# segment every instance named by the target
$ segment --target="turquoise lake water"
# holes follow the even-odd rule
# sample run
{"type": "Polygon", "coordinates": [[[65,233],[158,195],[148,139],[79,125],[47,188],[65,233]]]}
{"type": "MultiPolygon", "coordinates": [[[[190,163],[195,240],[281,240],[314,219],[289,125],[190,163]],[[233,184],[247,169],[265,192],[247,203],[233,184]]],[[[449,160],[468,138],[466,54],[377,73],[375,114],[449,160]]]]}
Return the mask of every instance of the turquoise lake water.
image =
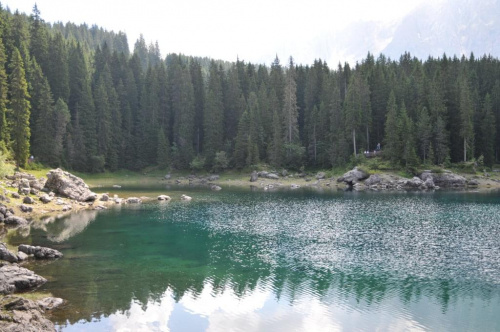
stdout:
{"type": "MultiPolygon", "coordinates": [[[[54,312],[51,318],[61,331],[426,331],[500,331],[500,195],[465,193],[371,193],[294,191],[264,192],[225,190],[216,193],[201,189],[189,192],[194,200],[186,203],[176,200],[181,192],[173,193],[175,199],[168,203],[155,202],[106,210],[102,212],[86,211],[64,218],[35,224],[27,238],[14,237],[14,241],[57,248],[66,255],[62,259],[26,266],[50,280],[41,290],[68,300],[63,308],[54,312]]],[[[147,192],[171,194],[166,190],[146,188],[147,192]]]]}

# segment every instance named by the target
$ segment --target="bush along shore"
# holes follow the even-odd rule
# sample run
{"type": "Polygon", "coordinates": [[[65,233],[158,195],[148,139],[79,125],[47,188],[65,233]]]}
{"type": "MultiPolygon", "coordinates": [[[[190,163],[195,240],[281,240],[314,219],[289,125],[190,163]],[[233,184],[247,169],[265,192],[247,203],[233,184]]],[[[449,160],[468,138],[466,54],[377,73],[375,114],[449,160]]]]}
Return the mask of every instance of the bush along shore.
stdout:
{"type": "MultiPolygon", "coordinates": [[[[319,188],[329,188],[336,190],[377,191],[381,190],[404,191],[418,190],[427,191],[451,188],[467,190],[500,189],[500,181],[497,173],[478,175],[461,175],[445,170],[426,170],[411,178],[392,173],[370,172],[360,167],[356,167],[340,176],[332,176],[322,171],[314,173],[279,171],[257,171],[234,174],[195,176],[197,175],[177,176],[170,174],[161,176],[153,175],[153,181],[182,186],[188,185],[205,186],[211,190],[218,191],[226,187],[250,187],[254,190],[268,191],[286,188],[292,190],[304,187],[319,188]]],[[[30,227],[30,223],[45,216],[66,214],[84,209],[103,210],[113,205],[124,204],[139,204],[155,197],[131,197],[123,198],[105,193],[98,194],[93,192],[81,178],[60,169],[53,169],[48,172],[46,177],[37,178],[29,173],[17,172],[0,181],[0,225],[3,229],[3,238],[11,228],[20,231],[30,227]]],[[[64,304],[64,300],[48,296],[35,299],[23,297],[22,292],[34,290],[48,280],[21,266],[28,260],[64,259],[63,254],[55,249],[21,244],[15,249],[0,240],[0,331],[55,331],[53,323],[44,316],[46,312],[64,304]]],[[[138,174],[127,179],[131,181],[152,178],[149,174],[138,174]]],[[[155,198],[161,201],[172,200],[170,196],[162,194],[155,198]]],[[[179,200],[189,201],[194,198],[183,194],[179,200]]],[[[90,180],[97,186],[104,178],[90,180]]],[[[120,183],[120,179],[111,175],[112,180],[120,183]]],[[[119,183],[113,187],[120,187],[119,183]]]]}

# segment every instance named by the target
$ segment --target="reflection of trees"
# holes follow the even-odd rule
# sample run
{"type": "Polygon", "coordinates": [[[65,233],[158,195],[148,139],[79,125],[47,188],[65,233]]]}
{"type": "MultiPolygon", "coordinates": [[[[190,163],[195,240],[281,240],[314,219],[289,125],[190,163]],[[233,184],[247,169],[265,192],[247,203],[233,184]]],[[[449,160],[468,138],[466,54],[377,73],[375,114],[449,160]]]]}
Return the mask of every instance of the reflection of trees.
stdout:
{"type": "MultiPolygon", "coordinates": [[[[41,268],[48,268],[46,274],[61,276],[59,280],[47,284],[46,288],[55,295],[69,300],[68,307],[54,313],[54,320],[62,324],[67,321],[74,323],[82,319],[89,320],[119,312],[126,312],[134,300],[146,306],[149,301],[159,301],[168,288],[172,291],[175,301],[179,301],[186,295],[199,297],[208,283],[212,287],[215,298],[230,288],[239,299],[253,292],[264,284],[272,289],[275,296],[293,303],[305,295],[316,297],[324,304],[343,303],[354,300],[370,306],[376,305],[388,297],[395,297],[408,304],[423,298],[433,299],[442,304],[442,311],[446,312],[448,305],[462,297],[479,297],[486,300],[499,296],[497,289],[493,286],[472,280],[468,281],[417,278],[409,276],[405,278],[376,270],[371,271],[356,267],[335,270],[314,268],[305,260],[290,264],[290,259],[285,252],[277,253],[273,260],[263,258],[261,253],[279,250],[268,241],[260,241],[256,236],[214,234],[202,229],[183,230],[181,225],[172,225],[169,232],[168,247],[158,249],[147,247],[151,240],[141,234],[132,235],[116,231],[113,245],[124,244],[122,250],[114,256],[106,256],[104,249],[100,255],[82,257],[77,254],[41,268]],[[141,259],[136,259],[134,252],[142,248],[141,259]]],[[[90,236],[102,230],[93,230],[89,227],[90,236]]],[[[43,275],[43,271],[36,271],[43,275]]]]}

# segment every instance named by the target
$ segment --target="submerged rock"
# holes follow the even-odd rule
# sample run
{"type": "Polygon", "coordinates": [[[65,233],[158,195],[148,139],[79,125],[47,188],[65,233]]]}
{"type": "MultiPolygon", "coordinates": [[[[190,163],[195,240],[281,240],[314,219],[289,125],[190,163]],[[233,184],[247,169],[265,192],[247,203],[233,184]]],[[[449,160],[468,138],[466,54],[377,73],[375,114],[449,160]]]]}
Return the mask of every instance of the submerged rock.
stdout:
{"type": "Polygon", "coordinates": [[[40,259],[45,259],[58,258],[63,257],[63,254],[57,250],[45,247],[35,246],[33,246],[22,244],[18,247],[19,252],[23,252],[28,255],[34,255],[35,258],[40,259]]]}
{"type": "Polygon", "coordinates": [[[93,201],[96,199],[97,195],[90,190],[87,184],[80,178],[68,172],[66,172],[58,168],[59,169],[52,170],[47,173],[47,181],[44,187],[62,196],[82,202],[87,201],[93,201]]]}

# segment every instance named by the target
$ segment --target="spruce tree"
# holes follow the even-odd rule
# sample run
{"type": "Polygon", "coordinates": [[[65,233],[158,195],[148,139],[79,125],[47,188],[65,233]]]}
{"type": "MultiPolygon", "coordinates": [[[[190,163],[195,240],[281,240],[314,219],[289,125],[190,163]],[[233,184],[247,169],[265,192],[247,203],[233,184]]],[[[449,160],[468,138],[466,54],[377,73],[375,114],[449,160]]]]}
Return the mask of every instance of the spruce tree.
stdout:
{"type": "Polygon", "coordinates": [[[12,61],[9,66],[11,73],[9,78],[10,104],[11,113],[10,116],[10,134],[12,141],[11,145],[15,162],[18,167],[25,167],[29,155],[30,141],[30,130],[29,125],[30,111],[30,107],[28,88],[25,75],[24,64],[18,49],[15,47],[12,55],[12,61]]]}
{"type": "Polygon", "coordinates": [[[213,60],[210,66],[210,75],[208,83],[208,90],[206,98],[205,111],[203,118],[204,126],[203,125],[204,133],[204,142],[203,149],[207,164],[210,168],[212,166],[216,152],[222,150],[224,136],[224,112],[223,95],[221,82],[222,78],[217,66],[213,60]]]}
{"type": "Polygon", "coordinates": [[[7,75],[5,70],[7,58],[6,57],[4,45],[0,37],[0,152],[4,155],[7,151],[7,147],[10,140],[10,136],[9,129],[7,125],[7,108],[8,82],[7,75]]]}
{"type": "Polygon", "coordinates": [[[431,139],[432,137],[432,127],[429,116],[427,108],[423,107],[418,114],[416,126],[416,132],[420,154],[425,165],[428,158],[431,139]]]}
{"type": "Polygon", "coordinates": [[[53,128],[54,126],[53,141],[52,153],[51,155],[53,159],[49,161],[49,165],[55,167],[60,166],[64,164],[64,141],[67,136],[67,128],[70,122],[70,113],[66,103],[64,102],[62,98],[59,98],[56,103],[54,107],[53,116],[53,128]]]}
{"type": "Polygon", "coordinates": [[[161,127],[158,131],[158,135],[157,142],[158,140],[157,149],[157,163],[160,169],[166,169],[169,167],[170,161],[170,145],[167,138],[166,137],[162,128],[161,127]]]}
{"type": "Polygon", "coordinates": [[[494,115],[492,111],[492,104],[490,94],[486,94],[483,106],[482,118],[481,123],[482,145],[481,143],[483,154],[484,160],[484,164],[488,166],[492,166],[495,161],[495,144],[496,128],[495,119],[494,115]]]}
{"type": "Polygon", "coordinates": [[[285,84],[283,102],[283,126],[285,131],[284,135],[285,139],[287,160],[293,158],[292,153],[294,149],[293,145],[299,143],[298,118],[298,110],[296,94],[297,87],[296,82],[296,76],[295,67],[292,56],[290,57],[288,70],[286,71],[285,84]]]}

